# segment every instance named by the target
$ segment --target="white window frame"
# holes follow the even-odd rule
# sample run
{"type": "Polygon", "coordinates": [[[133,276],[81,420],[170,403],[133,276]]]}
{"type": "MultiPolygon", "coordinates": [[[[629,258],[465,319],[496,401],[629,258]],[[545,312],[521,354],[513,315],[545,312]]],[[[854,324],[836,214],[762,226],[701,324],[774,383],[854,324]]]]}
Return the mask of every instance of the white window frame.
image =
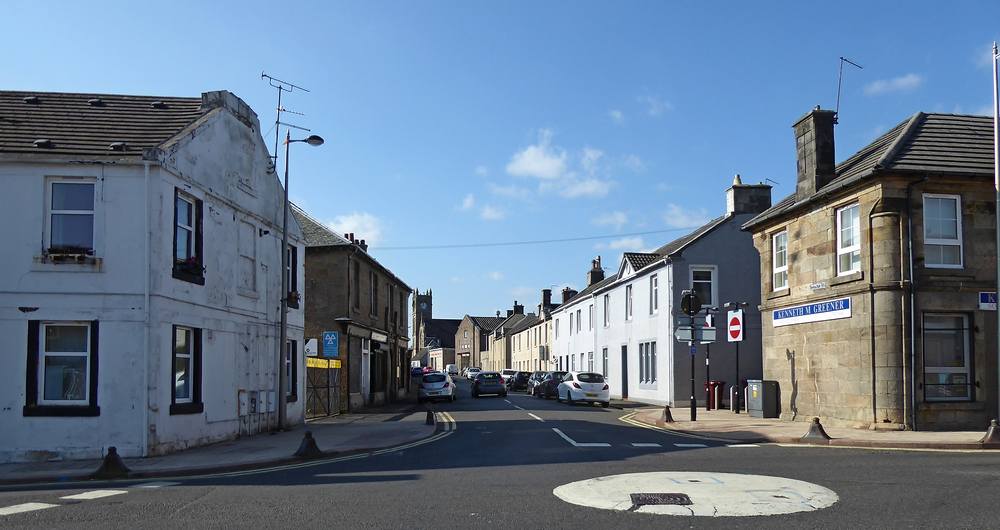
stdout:
{"type": "Polygon", "coordinates": [[[581,332],[582,326],[582,309],[577,309],[576,312],[577,321],[576,324],[576,330],[578,334],[581,332]]]}
{"type": "Polygon", "coordinates": [[[558,340],[559,338],[559,323],[560,319],[556,318],[558,319],[555,319],[554,328],[554,339],[558,340]]]}
{"type": "Polygon", "coordinates": [[[593,372],[594,370],[594,353],[592,351],[587,353],[588,372],[593,372]]]}
{"type": "Polygon", "coordinates": [[[650,309],[649,313],[653,315],[658,313],[658,274],[654,274],[649,277],[650,293],[650,309]]]}
{"type": "MultiPolygon", "coordinates": [[[[971,349],[972,331],[969,315],[964,313],[925,313],[922,320],[923,334],[926,338],[927,328],[926,322],[929,317],[961,317],[963,324],[963,334],[964,362],[962,367],[927,367],[926,355],[923,356],[923,364],[924,402],[972,401],[974,397],[974,388],[972,384],[967,383],[969,396],[945,397],[928,397],[926,389],[926,379],[928,373],[953,373],[966,374],[968,382],[974,381],[973,361],[971,349]]],[[[922,338],[924,345],[926,345],[926,340],[922,338]]]]}
{"type": "Polygon", "coordinates": [[[604,294],[603,299],[603,324],[605,328],[610,327],[610,294],[604,294]]]}
{"type": "Polygon", "coordinates": [[[92,255],[98,255],[97,244],[97,205],[99,194],[97,179],[89,178],[58,177],[46,179],[45,216],[44,244],[46,253],[52,246],[51,236],[52,232],[52,216],[57,214],[70,215],[90,215],[92,220],[91,234],[92,246],[92,255]],[[75,184],[88,184],[92,186],[94,202],[91,210],[57,210],[52,207],[52,202],[54,198],[53,185],[62,183],[75,184]]]}
{"type": "Polygon", "coordinates": [[[925,253],[924,251],[924,267],[929,268],[958,269],[964,268],[964,251],[961,196],[950,194],[923,194],[923,199],[924,213],[923,220],[925,253]],[[955,201],[957,229],[957,239],[926,238],[927,228],[926,204],[928,198],[935,199],[952,199],[955,201]],[[957,246],[959,251],[959,264],[933,264],[928,262],[927,258],[926,245],[957,246]]]}
{"type": "Polygon", "coordinates": [[[694,293],[694,274],[696,271],[703,272],[707,271],[711,273],[711,282],[712,300],[708,301],[702,300],[701,304],[717,307],[718,305],[718,267],[714,265],[691,265],[688,270],[689,280],[689,287],[694,293]]]}
{"type": "Polygon", "coordinates": [[[569,335],[571,336],[573,335],[574,327],[574,314],[572,310],[569,313],[569,335]]]}
{"type": "Polygon", "coordinates": [[[90,405],[91,354],[91,323],[80,321],[46,321],[39,324],[38,377],[37,375],[38,389],[37,404],[42,405],[90,405]],[[84,388],[83,399],[77,400],[45,399],[45,377],[46,357],[56,357],[84,357],[85,376],[83,384],[84,388]],[[82,327],[86,329],[85,352],[48,352],[45,337],[46,327],[82,327]]]}
{"type": "Polygon", "coordinates": [[[608,348],[603,346],[602,351],[602,374],[607,378],[608,366],[608,348]]]}
{"type": "MultiPolygon", "coordinates": [[[[198,256],[195,248],[196,242],[197,213],[196,204],[196,199],[185,193],[179,191],[176,195],[176,199],[186,202],[191,211],[191,225],[182,224],[180,216],[175,214],[175,225],[174,234],[175,240],[174,244],[175,248],[174,258],[175,262],[179,260],[182,261],[198,256]],[[176,235],[178,230],[183,230],[187,232],[189,238],[187,246],[188,255],[181,258],[176,255],[176,235]]],[[[175,202],[174,208],[177,212],[177,206],[175,202]]]]}
{"type": "Polygon", "coordinates": [[[194,329],[186,326],[173,326],[174,335],[172,337],[172,361],[178,358],[186,358],[188,362],[188,369],[187,376],[189,385],[189,396],[186,398],[176,397],[176,391],[177,375],[176,368],[176,364],[172,362],[171,371],[173,377],[172,382],[175,386],[175,391],[173,403],[178,404],[194,403],[194,385],[195,383],[193,375],[194,371],[194,346],[195,334],[194,329]],[[181,330],[186,331],[188,335],[187,343],[188,347],[187,353],[176,353],[176,333],[181,330]]]}
{"type": "Polygon", "coordinates": [[[787,230],[783,230],[771,236],[772,246],[772,290],[776,292],[788,289],[788,237],[787,230]],[[784,236],[784,265],[779,267],[775,265],[777,262],[778,249],[777,242],[780,236],[784,236]],[[781,273],[784,283],[779,285],[776,279],[781,273]]]}
{"type": "Polygon", "coordinates": [[[838,277],[856,273],[861,270],[860,260],[861,240],[860,213],[860,204],[856,202],[855,203],[836,209],[836,268],[838,277]],[[842,247],[841,243],[842,225],[842,213],[851,209],[857,209],[858,213],[858,224],[857,237],[855,237],[855,244],[848,247],[842,247]],[[857,269],[853,268],[846,270],[841,270],[841,256],[847,254],[852,254],[857,251],[859,258],[859,264],[857,269]]]}
{"type": "Polygon", "coordinates": [[[594,330],[593,329],[594,306],[595,305],[591,304],[590,303],[588,311],[589,312],[588,317],[588,330],[590,331],[594,330]]]}
{"type": "Polygon", "coordinates": [[[249,231],[250,237],[248,243],[251,248],[243,248],[239,243],[241,236],[237,235],[238,240],[237,242],[239,258],[248,260],[250,265],[250,286],[244,286],[240,281],[239,290],[240,293],[252,297],[256,296],[257,290],[257,269],[258,265],[256,252],[257,234],[258,229],[254,223],[246,220],[241,220],[238,225],[241,232],[249,227],[249,231]]]}
{"type": "Polygon", "coordinates": [[[628,321],[632,319],[633,313],[633,288],[632,284],[627,284],[625,290],[625,320],[628,321]]]}

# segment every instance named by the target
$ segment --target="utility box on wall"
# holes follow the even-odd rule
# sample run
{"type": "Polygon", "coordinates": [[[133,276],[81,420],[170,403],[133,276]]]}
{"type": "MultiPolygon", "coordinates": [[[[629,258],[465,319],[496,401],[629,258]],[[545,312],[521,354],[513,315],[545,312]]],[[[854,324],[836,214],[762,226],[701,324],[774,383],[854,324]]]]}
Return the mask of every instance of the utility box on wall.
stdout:
{"type": "Polygon", "coordinates": [[[751,417],[765,418],[775,418],[779,417],[778,394],[779,391],[777,381],[765,380],[747,380],[747,408],[748,412],[751,417]]]}

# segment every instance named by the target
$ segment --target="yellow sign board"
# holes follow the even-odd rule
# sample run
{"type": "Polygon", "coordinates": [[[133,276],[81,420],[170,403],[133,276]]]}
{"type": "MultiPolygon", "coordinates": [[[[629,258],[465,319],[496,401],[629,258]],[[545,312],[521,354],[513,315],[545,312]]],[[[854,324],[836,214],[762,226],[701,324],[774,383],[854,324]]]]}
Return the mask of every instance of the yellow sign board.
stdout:
{"type": "Polygon", "coordinates": [[[337,369],[341,368],[341,360],[334,359],[330,360],[310,357],[306,359],[306,366],[310,368],[321,368],[326,369],[337,368],[337,369]]]}
{"type": "Polygon", "coordinates": [[[336,368],[338,369],[342,367],[341,364],[341,360],[329,360],[329,368],[336,368]]]}

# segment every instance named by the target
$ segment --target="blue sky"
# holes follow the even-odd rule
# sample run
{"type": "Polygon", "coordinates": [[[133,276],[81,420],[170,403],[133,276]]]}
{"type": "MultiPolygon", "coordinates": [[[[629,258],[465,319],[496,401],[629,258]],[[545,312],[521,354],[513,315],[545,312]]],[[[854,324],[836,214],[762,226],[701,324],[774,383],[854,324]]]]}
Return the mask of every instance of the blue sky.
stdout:
{"type": "Polygon", "coordinates": [[[991,101],[989,46],[1000,34],[1000,2],[906,2],[838,2],[828,8],[811,2],[378,2],[95,2],[5,2],[4,89],[195,96],[206,90],[228,89],[246,100],[266,123],[274,120],[275,93],[260,77],[261,70],[309,88],[312,92],[286,96],[285,107],[307,115],[287,119],[311,128],[328,142],[317,150],[301,146],[293,153],[291,196],[317,218],[372,242],[372,253],[413,287],[434,289],[436,317],[490,314],[517,299],[531,308],[543,287],[583,286],[590,259],[600,253],[608,270],[616,268],[621,251],[654,248],[724,210],[724,192],[736,172],[747,182],[775,180],[774,202],[794,189],[795,157],[791,124],[816,104],[831,109],[836,101],[838,57],[845,56],[865,67],[846,70],[836,148],[840,161],[916,111],[989,113],[991,101]],[[406,250],[395,247],[560,239],[611,234],[607,239],[525,246],[406,250]]]}

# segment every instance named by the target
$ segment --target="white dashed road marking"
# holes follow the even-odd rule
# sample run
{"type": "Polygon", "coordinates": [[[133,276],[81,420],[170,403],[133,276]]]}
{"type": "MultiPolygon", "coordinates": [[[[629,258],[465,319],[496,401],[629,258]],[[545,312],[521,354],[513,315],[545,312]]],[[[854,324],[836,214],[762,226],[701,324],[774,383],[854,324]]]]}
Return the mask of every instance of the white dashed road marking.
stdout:
{"type": "Polygon", "coordinates": [[[0,516],[11,515],[56,507],[56,504],[52,504],[33,502],[27,503],[0,508],[0,516]]]}
{"type": "Polygon", "coordinates": [[[728,444],[727,447],[740,448],[744,448],[761,447],[757,444],[728,444]]]}
{"type": "Polygon", "coordinates": [[[551,429],[566,441],[575,447],[610,447],[610,444],[606,443],[583,443],[577,442],[565,434],[560,430],[556,428],[551,429]]]}
{"type": "Polygon", "coordinates": [[[634,447],[662,447],[661,444],[657,443],[632,443],[631,445],[634,447]]]}
{"type": "Polygon", "coordinates": [[[177,485],[181,482],[161,481],[156,482],[152,482],[142,483],[131,486],[132,488],[149,489],[153,489],[163,487],[167,487],[177,485]]]}
{"type": "Polygon", "coordinates": [[[544,420],[538,416],[532,413],[528,413],[529,416],[541,422],[544,422],[544,420]]]}
{"type": "Polygon", "coordinates": [[[651,472],[605,476],[566,484],[553,489],[553,495],[568,503],[601,509],[662,515],[705,516],[764,516],[813,511],[833,506],[839,499],[835,492],[819,485],[781,477],[707,472],[651,472]]]}
{"type": "Polygon", "coordinates": [[[128,493],[124,490],[96,490],[72,495],[60,497],[61,499],[72,500],[90,500],[128,493]]]}
{"type": "Polygon", "coordinates": [[[674,446],[680,448],[704,448],[709,447],[705,444],[695,443],[675,443],[674,446]]]}

